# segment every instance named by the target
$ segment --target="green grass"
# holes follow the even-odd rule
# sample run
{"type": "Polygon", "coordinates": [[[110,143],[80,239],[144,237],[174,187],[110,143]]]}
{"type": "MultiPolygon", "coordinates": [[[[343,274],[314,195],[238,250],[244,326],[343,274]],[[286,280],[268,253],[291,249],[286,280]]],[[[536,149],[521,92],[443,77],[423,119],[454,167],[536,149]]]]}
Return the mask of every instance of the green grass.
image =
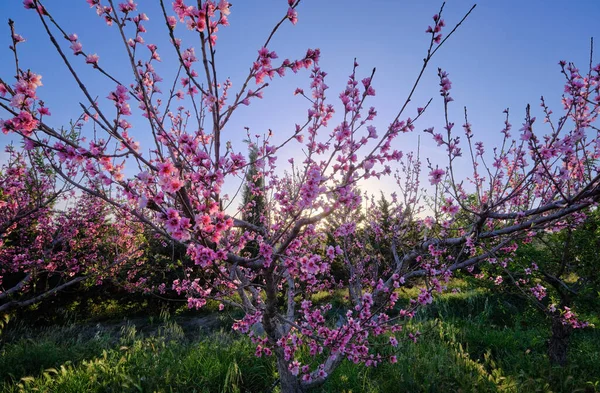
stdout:
{"type": "MultiPolygon", "coordinates": [[[[423,334],[416,345],[411,340],[402,340],[396,349],[385,344],[387,337],[379,337],[382,355],[397,355],[397,364],[385,362],[375,368],[344,362],[331,376],[327,383],[313,392],[563,392],[600,392],[600,331],[595,329],[578,330],[572,335],[569,364],[566,368],[551,367],[546,354],[549,326],[542,316],[531,312],[517,298],[499,297],[480,289],[472,288],[465,281],[457,280],[451,284],[460,291],[439,296],[431,306],[420,310],[406,329],[412,331],[418,330],[423,334]]],[[[35,329],[11,321],[0,338],[0,392],[277,392],[274,358],[254,357],[254,347],[248,338],[231,333],[215,332],[208,334],[185,324],[183,318],[176,319],[181,325],[164,315],[145,324],[124,322],[117,325],[75,324],[35,329]]],[[[320,293],[313,296],[315,303],[332,301],[336,307],[342,307],[347,291],[336,291],[332,294],[320,293]]],[[[400,294],[406,303],[413,295],[413,288],[400,294]]]]}
{"type": "MultiPolygon", "coordinates": [[[[401,342],[393,352],[398,358],[398,364],[385,363],[375,368],[354,365],[349,362],[343,363],[320,391],[331,392],[367,392],[372,393],[397,392],[600,392],[600,365],[598,357],[600,342],[600,334],[596,331],[579,332],[574,337],[569,366],[564,368],[552,367],[548,362],[544,340],[540,338],[544,333],[539,329],[491,328],[478,322],[459,320],[447,321],[430,321],[417,323],[412,327],[424,333],[417,345],[407,341],[401,342]]],[[[389,347],[385,354],[393,354],[389,347]]]]}
{"type": "Polygon", "coordinates": [[[227,334],[215,333],[193,342],[186,339],[182,328],[172,321],[161,326],[156,336],[145,337],[137,332],[134,327],[126,326],[122,329],[119,340],[108,348],[99,348],[88,343],[72,346],[68,346],[51,333],[41,339],[39,344],[18,341],[3,348],[1,368],[5,382],[1,392],[32,392],[36,391],[61,392],[206,392],[267,391],[276,379],[271,359],[253,357],[254,348],[248,339],[227,334]],[[18,364],[12,362],[17,359],[22,361],[18,364]]]}
{"type": "MultiPolygon", "coordinates": [[[[183,331],[174,321],[160,325],[156,335],[147,337],[128,324],[123,327],[117,337],[106,332],[97,338],[66,338],[75,328],[52,329],[42,334],[38,340],[26,339],[18,340],[3,347],[0,368],[5,382],[0,390],[4,392],[223,392],[255,392],[270,391],[276,379],[273,358],[254,358],[254,347],[247,338],[220,332],[192,341],[186,339],[183,331]]],[[[417,323],[410,329],[418,329],[424,334],[417,344],[404,340],[396,348],[384,347],[383,352],[387,355],[395,354],[398,358],[398,364],[384,363],[374,369],[344,361],[325,385],[314,392],[525,392],[549,392],[594,391],[593,385],[600,375],[598,355],[590,357],[598,346],[598,336],[595,331],[576,335],[571,358],[573,364],[564,369],[554,368],[548,364],[539,330],[490,329],[479,323],[456,320],[452,322],[428,321],[417,323]]]]}
{"type": "Polygon", "coordinates": [[[0,347],[0,380],[6,381],[12,379],[17,379],[32,374],[38,373],[45,368],[58,366],[66,362],[79,362],[99,355],[104,350],[110,349],[115,345],[115,341],[108,332],[102,329],[84,331],[80,326],[73,325],[68,327],[52,327],[41,331],[20,328],[17,332],[13,331],[6,334],[10,340],[12,336],[21,335],[0,347]]]}

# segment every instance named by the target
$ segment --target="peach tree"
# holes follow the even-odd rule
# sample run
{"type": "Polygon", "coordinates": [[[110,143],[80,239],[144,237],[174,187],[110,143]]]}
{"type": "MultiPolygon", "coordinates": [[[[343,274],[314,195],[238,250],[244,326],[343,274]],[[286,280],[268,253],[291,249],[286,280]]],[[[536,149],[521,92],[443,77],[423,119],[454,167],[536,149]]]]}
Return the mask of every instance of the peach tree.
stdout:
{"type": "Polygon", "coordinates": [[[141,228],[125,220],[115,221],[116,216],[111,216],[110,206],[100,199],[86,194],[75,198],[67,186],[58,182],[53,170],[44,164],[39,151],[34,150],[19,152],[11,145],[7,149],[9,160],[0,169],[0,241],[0,312],[31,306],[61,291],[88,284],[97,285],[108,279],[118,279],[126,282],[127,278],[122,271],[125,265],[138,256],[140,243],[139,233],[141,228]]]}
{"type": "Polygon", "coordinates": [[[282,392],[296,392],[322,384],[343,359],[372,366],[397,360],[375,344],[379,335],[394,349],[400,339],[417,339],[401,330],[417,307],[430,303],[455,271],[484,263],[500,263],[514,253],[520,240],[560,224],[561,220],[595,206],[600,194],[597,160],[600,148],[596,125],[600,66],[582,74],[573,64],[561,63],[566,84],[561,113],[556,119],[543,101],[546,134],[528,108],[521,130],[513,131],[507,114],[502,145],[486,153],[483,143],[476,141],[466,115],[459,132],[447,109],[452,103],[450,74],[439,69],[440,94],[446,120],[438,127],[423,127],[446,159],[446,164],[429,163],[423,180],[420,156],[397,150],[404,134],[413,132],[433,101],[413,106],[414,94],[433,58],[471,11],[450,30],[439,11],[425,31],[429,38],[421,68],[407,96],[384,128],[376,125],[377,110],[369,104],[375,95],[375,70],[362,75],[356,60],[336,103],[330,102],[326,71],[319,67],[320,49],[310,49],[295,58],[279,59],[272,40],[284,23],[297,24],[299,0],[282,1],[281,17],[262,44],[256,45],[257,54],[240,83],[223,77],[218,62],[219,32],[227,27],[233,7],[225,0],[160,2],[160,26],[153,26],[134,1],[87,0],[92,12],[104,20],[108,29],[116,30],[124,61],[118,71],[129,69],[129,77],[113,72],[39,0],[24,0],[24,5],[39,22],[83,97],[75,134],[50,126],[50,106],[36,97],[42,77],[18,62],[22,39],[10,22],[16,79],[0,78],[0,106],[3,114],[2,131],[20,135],[27,149],[41,149],[52,168],[67,183],[111,205],[159,234],[186,245],[189,263],[181,268],[183,277],[158,287],[187,295],[189,308],[202,308],[209,300],[244,310],[244,317],[234,322],[233,329],[249,335],[256,344],[256,356],[275,356],[282,392]],[[308,84],[294,91],[307,102],[306,116],[278,140],[270,131],[258,136],[246,133],[256,154],[246,157],[247,144],[234,139],[231,119],[243,108],[264,97],[271,81],[298,72],[308,73],[308,84]],[[373,219],[367,225],[390,245],[393,264],[374,270],[353,214],[364,201],[358,185],[366,179],[388,180],[396,167],[400,196],[395,197],[385,232],[373,219]],[[225,190],[241,188],[250,167],[262,181],[248,189],[265,202],[260,216],[246,221],[254,199],[237,209],[225,190]],[[314,293],[349,287],[348,307],[335,318],[330,317],[332,305],[313,302],[314,293]],[[416,277],[422,277],[420,294],[407,309],[396,307],[397,288],[416,277]],[[103,99],[86,87],[83,69],[89,66],[103,82],[114,87],[103,99]],[[147,28],[160,28],[169,37],[170,48],[146,42],[147,28]],[[156,69],[165,56],[178,60],[172,77],[165,81],[156,69]],[[426,182],[433,196],[429,205],[419,196],[426,182]],[[281,153],[291,148],[301,153],[301,158],[281,159],[281,153]],[[467,175],[456,169],[459,161],[466,160],[473,170],[467,175]],[[347,274],[337,278],[330,272],[334,262],[345,269],[347,274]]]}

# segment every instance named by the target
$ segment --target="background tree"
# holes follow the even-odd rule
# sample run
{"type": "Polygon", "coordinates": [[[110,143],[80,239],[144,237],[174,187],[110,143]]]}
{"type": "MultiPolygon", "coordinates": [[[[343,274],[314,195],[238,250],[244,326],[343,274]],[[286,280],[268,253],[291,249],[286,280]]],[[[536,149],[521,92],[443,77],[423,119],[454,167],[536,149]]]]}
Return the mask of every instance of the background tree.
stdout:
{"type": "Polygon", "coordinates": [[[8,147],[9,160],[0,170],[0,184],[2,188],[0,203],[3,208],[0,217],[0,311],[32,305],[67,288],[87,283],[98,284],[113,277],[133,258],[139,255],[135,224],[126,220],[119,221],[118,212],[111,212],[106,204],[96,198],[85,194],[76,198],[65,192],[66,188],[59,188],[54,175],[50,168],[42,165],[35,151],[18,153],[14,148],[8,147]],[[36,158],[26,162],[27,156],[36,158]]]}
{"type": "MultiPolygon", "coordinates": [[[[242,220],[256,226],[263,226],[262,220],[266,213],[265,187],[264,178],[261,172],[260,167],[263,161],[259,161],[259,151],[256,145],[249,143],[249,151],[248,160],[249,164],[247,168],[242,196],[242,220]]],[[[244,256],[246,252],[252,258],[256,257],[259,252],[259,245],[257,241],[253,239],[246,244],[246,249],[241,252],[244,256]]]]}
{"type": "Polygon", "coordinates": [[[533,306],[544,314],[550,323],[550,338],[548,342],[548,357],[553,364],[562,366],[566,365],[570,338],[573,330],[589,326],[587,322],[578,319],[575,309],[579,309],[587,313],[594,312],[600,283],[597,266],[599,262],[597,248],[599,240],[598,223],[598,211],[596,209],[566,220],[561,227],[557,227],[555,232],[543,233],[528,239],[522,244],[507,265],[495,264],[486,266],[478,276],[496,284],[492,286],[511,293],[515,293],[527,299],[533,306]]]}

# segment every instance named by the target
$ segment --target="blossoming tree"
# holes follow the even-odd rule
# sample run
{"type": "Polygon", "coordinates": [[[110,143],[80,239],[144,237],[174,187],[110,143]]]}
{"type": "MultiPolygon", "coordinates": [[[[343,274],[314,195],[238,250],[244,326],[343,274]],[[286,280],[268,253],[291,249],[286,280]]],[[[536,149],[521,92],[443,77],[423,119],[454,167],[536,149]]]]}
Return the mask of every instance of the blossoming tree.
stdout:
{"type": "Polygon", "coordinates": [[[59,187],[53,172],[40,161],[39,151],[18,152],[8,147],[9,161],[0,168],[0,204],[2,208],[0,216],[0,312],[31,305],[70,287],[90,282],[96,284],[107,278],[116,278],[122,267],[133,258],[140,255],[137,235],[139,229],[132,223],[125,221],[110,222],[108,205],[99,199],[86,195],[76,198],[71,196],[67,186],[59,187]]]}
{"type": "MultiPolygon", "coordinates": [[[[518,239],[552,226],[565,217],[594,206],[600,194],[598,171],[593,162],[600,150],[594,124],[598,110],[598,67],[583,76],[573,65],[563,65],[567,82],[563,115],[555,121],[544,105],[549,133],[544,137],[534,134],[534,119],[528,109],[523,127],[513,139],[510,124],[506,120],[503,146],[486,155],[482,143],[476,142],[465,115],[463,142],[456,132],[447,110],[443,132],[427,129],[448,159],[446,166],[429,166],[429,179],[437,201],[429,210],[416,195],[421,165],[416,155],[406,155],[393,148],[402,134],[412,132],[431,102],[412,108],[413,95],[433,57],[464,19],[446,33],[440,10],[427,30],[430,40],[421,70],[408,96],[386,128],[378,130],[374,121],[378,112],[367,104],[375,94],[374,71],[361,78],[355,61],[337,107],[327,99],[326,72],[319,67],[320,50],[312,48],[296,59],[279,60],[271,41],[283,23],[297,23],[299,0],[288,0],[280,19],[258,51],[245,79],[237,87],[220,75],[216,55],[218,31],[227,26],[231,5],[226,1],[205,0],[192,4],[177,0],[169,8],[160,0],[165,32],[173,43],[168,50],[144,42],[148,18],[132,0],[117,4],[112,0],[87,0],[91,8],[117,33],[131,73],[129,80],[118,80],[74,34],[69,34],[40,0],[25,0],[24,5],[35,13],[60,57],[85,97],[79,122],[82,132],[74,136],[51,127],[47,121],[48,107],[35,97],[42,77],[20,67],[17,47],[23,38],[12,30],[17,80],[0,79],[0,107],[4,110],[3,131],[21,135],[28,147],[42,148],[56,171],[72,185],[119,208],[158,233],[185,244],[191,262],[183,279],[165,285],[187,295],[189,307],[201,307],[210,299],[244,310],[245,316],[232,327],[251,336],[257,347],[256,356],[275,356],[283,392],[296,392],[322,384],[344,358],[372,366],[397,358],[381,355],[371,338],[390,333],[389,344],[394,347],[402,336],[401,327],[417,306],[429,303],[454,271],[513,253],[518,239]],[[308,69],[311,91],[295,90],[308,101],[307,117],[278,144],[269,135],[256,139],[257,159],[249,163],[244,154],[246,145],[226,139],[230,121],[239,108],[263,97],[270,80],[308,69]],[[388,269],[363,268],[368,262],[360,252],[350,252],[350,246],[360,248],[360,239],[352,239],[357,227],[343,217],[325,222],[327,218],[355,210],[363,201],[357,185],[364,178],[386,178],[400,161],[404,196],[394,201],[395,220],[389,238],[395,263],[388,269]],[[243,211],[228,209],[223,187],[242,183],[250,166],[259,170],[263,185],[250,191],[265,198],[265,208],[259,220],[243,221],[243,211]],[[348,309],[333,320],[326,315],[332,305],[313,303],[313,293],[338,287],[350,288],[348,309]],[[411,308],[397,310],[395,289],[414,277],[424,277],[426,283],[411,308]],[[80,66],[91,67],[114,88],[105,101],[97,100],[80,75],[80,66]],[[276,170],[277,155],[286,145],[294,145],[305,154],[300,162],[292,161],[287,177],[276,170]],[[177,74],[167,85],[154,67],[167,53],[179,60],[177,74]],[[143,115],[151,146],[142,148],[134,136],[133,112],[143,115]],[[471,161],[473,173],[465,178],[454,169],[464,155],[471,161]],[[336,261],[347,268],[347,279],[335,280],[330,269],[336,261]],[[183,28],[193,32],[199,47],[185,45],[183,28]],[[258,247],[258,256],[244,251],[250,242],[258,247]],[[324,229],[326,225],[335,236],[328,242],[324,229]],[[330,128],[335,113],[340,120],[330,128]]],[[[447,72],[439,71],[443,108],[451,105],[451,83],[447,72]]]]}
{"type": "Polygon", "coordinates": [[[505,258],[499,263],[488,264],[480,268],[476,276],[488,280],[491,288],[507,292],[512,292],[524,298],[547,317],[551,333],[548,343],[548,355],[551,363],[563,366],[567,363],[570,337],[573,330],[588,327],[589,323],[578,318],[575,309],[582,305],[589,310],[588,304],[594,304],[594,299],[598,289],[598,255],[596,251],[598,242],[598,210],[594,209],[584,214],[575,214],[554,227],[551,231],[539,233],[536,237],[527,239],[519,245],[517,252],[510,258],[505,258]]]}

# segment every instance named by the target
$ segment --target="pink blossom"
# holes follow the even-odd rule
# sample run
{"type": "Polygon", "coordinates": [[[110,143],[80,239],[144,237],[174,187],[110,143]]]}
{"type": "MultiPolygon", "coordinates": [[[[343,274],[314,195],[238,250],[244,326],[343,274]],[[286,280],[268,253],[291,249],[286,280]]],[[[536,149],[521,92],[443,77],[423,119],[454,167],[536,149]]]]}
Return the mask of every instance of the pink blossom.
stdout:
{"type": "Polygon", "coordinates": [[[301,363],[296,360],[294,360],[289,364],[288,368],[292,374],[292,375],[297,376],[299,373],[301,363]]]}
{"type": "Polygon", "coordinates": [[[15,44],[21,43],[27,41],[21,35],[14,33],[12,36],[13,41],[14,39],[15,44]]]}
{"type": "Polygon", "coordinates": [[[449,81],[448,73],[439,68],[438,69],[438,75],[440,79],[440,88],[441,86],[440,92],[446,103],[453,101],[449,94],[452,84],[450,80],[449,81]]]}
{"type": "Polygon", "coordinates": [[[74,54],[77,55],[82,53],[82,44],[79,42],[75,40],[76,41],[71,40],[73,41],[70,47],[72,49],[74,54]]]}
{"type": "Polygon", "coordinates": [[[230,9],[228,8],[232,5],[226,0],[220,0],[218,5],[217,7],[221,12],[221,13],[225,15],[229,15],[230,13],[230,9]]]}
{"type": "Polygon", "coordinates": [[[177,23],[177,18],[173,16],[168,16],[167,18],[167,22],[170,28],[173,29],[176,27],[177,23]]]}
{"type": "Polygon", "coordinates": [[[126,2],[122,3],[119,4],[119,8],[121,12],[126,13],[136,10],[137,6],[134,2],[133,0],[127,0],[126,2]]]}
{"type": "Polygon", "coordinates": [[[40,107],[38,110],[39,114],[42,115],[50,116],[51,114],[48,108],[46,107],[40,107]]]}
{"type": "Polygon", "coordinates": [[[329,259],[332,260],[335,258],[335,248],[333,246],[329,246],[327,249],[327,252],[326,252],[329,259]]]}
{"type": "Polygon", "coordinates": [[[445,171],[441,169],[437,168],[436,168],[429,173],[430,178],[430,182],[433,186],[441,182],[442,178],[445,173],[445,171]]]}
{"type": "Polygon", "coordinates": [[[25,111],[21,111],[18,116],[4,122],[3,129],[12,130],[20,132],[27,136],[31,135],[32,131],[38,126],[38,120],[33,117],[29,112],[25,111]]]}
{"type": "Polygon", "coordinates": [[[93,55],[88,55],[86,58],[86,63],[94,65],[94,67],[96,67],[99,59],[99,56],[96,54],[91,54],[93,55]]]}
{"type": "Polygon", "coordinates": [[[297,15],[297,11],[291,7],[288,9],[287,16],[287,17],[291,22],[294,26],[296,24],[298,20],[297,15]]]}
{"type": "Polygon", "coordinates": [[[431,295],[430,291],[424,288],[420,288],[420,293],[418,296],[418,302],[423,305],[430,304],[433,302],[433,298],[431,295]]]}
{"type": "Polygon", "coordinates": [[[530,289],[534,296],[539,300],[541,300],[546,297],[546,288],[539,284],[537,284],[537,285],[531,288],[530,289]]]}

